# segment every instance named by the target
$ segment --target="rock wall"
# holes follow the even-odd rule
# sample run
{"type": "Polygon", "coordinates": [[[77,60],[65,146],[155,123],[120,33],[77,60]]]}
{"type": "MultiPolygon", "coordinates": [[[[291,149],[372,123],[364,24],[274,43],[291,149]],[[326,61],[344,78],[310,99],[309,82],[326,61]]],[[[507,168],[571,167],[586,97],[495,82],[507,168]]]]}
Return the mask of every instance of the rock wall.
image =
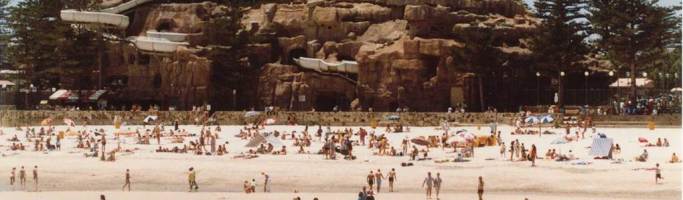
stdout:
{"type": "MultiPolygon", "coordinates": [[[[336,105],[347,110],[361,110],[390,111],[402,106],[418,111],[439,111],[461,103],[470,104],[477,99],[476,84],[471,78],[476,68],[489,66],[474,66],[473,62],[465,58],[468,45],[481,43],[479,35],[484,34],[493,38],[493,46],[511,62],[509,68],[521,67],[530,52],[527,44],[538,23],[518,0],[331,0],[310,0],[259,4],[250,7],[230,8],[213,2],[193,3],[176,3],[156,2],[137,7],[132,12],[132,22],[126,33],[133,36],[144,35],[147,30],[193,33],[190,47],[171,54],[160,55],[134,51],[124,44],[110,51],[109,74],[128,76],[128,87],[117,96],[131,101],[148,100],[165,105],[174,105],[184,108],[210,101],[212,85],[225,83],[211,83],[211,61],[205,57],[201,47],[210,46],[202,37],[205,22],[215,17],[220,17],[229,9],[241,9],[245,11],[241,20],[244,30],[260,40],[244,49],[248,63],[262,72],[248,80],[259,80],[257,85],[246,90],[257,90],[244,99],[258,99],[245,107],[274,106],[284,110],[309,110],[313,108],[327,110],[336,105]],[[301,56],[319,58],[332,63],[344,60],[357,61],[360,73],[356,74],[323,73],[300,69],[292,60],[301,56]]],[[[114,0],[104,3],[115,5],[114,0]]]]}
{"type": "MultiPolygon", "coordinates": [[[[169,124],[174,120],[178,120],[182,124],[195,124],[195,118],[200,118],[205,115],[199,112],[179,111],[144,112],[110,111],[32,111],[0,110],[0,127],[7,127],[33,125],[38,126],[43,119],[53,117],[55,125],[62,125],[61,120],[66,117],[72,119],[79,125],[86,123],[93,125],[112,125],[115,116],[120,116],[127,124],[136,125],[142,124],[143,119],[149,115],[157,115],[162,123],[169,124]]],[[[318,124],[338,126],[369,126],[372,121],[377,121],[379,126],[395,122],[384,120],[387,115],[396,115],[397,113],[369,112],[277,112],[271,115],[261,117],[274,118],[277,124],[287,124],[291,122],[314,125],[318,124]]],[[[484,125],[497,121],[501,124],[511,124],[514,118],[519,117],[517,113],[443,113],[430,113],[410,112],[408,113],[398,113],[401,119],[397,122],[410,126],[440,126],[443,121],[447,121],[460,124],[475,124],[484,125]]],[[[609,116],[592,116],[594,121],[598,126],[637,127],[646,128],[648,121],[653,120],[657,126],[672,127],[681,127],[681,115],[635,116],[609,116]]],[[[242,125],[254,121],[254,118],[245,118],[245,112],[215,112],[216,123],[223,125],[242,125]]],[[[561,119],[558,115],[554,117],[561,119]]]]}
{"type": "MultiPolygon", "coordinates": [[[[360,71],[354,78],[356,87],[343,93],[353,93],[358,99],[360,109],[393,110],[397,107],[406,107],[421,111],[432,111],[441,110],[459,103],[466,103],[475,87],[468,79],[471,75],[470,70],[473,66],[467,61],[453,55],[461,55],[468,43],[479,43],[467,36],[478,33],[491,34],[495,41],[494,46],[511,59],[527,56],[530,52],[526,44],[537,24],[537,20],[529,15],[520,2],[511,0],[465,1],[413,0],[403,0],[341,1],[309,1],[305,4],[266,4],[258,8],[251,9],[245,16],[245,20],[259,24],[259,32],[268,32],[277,36],[281,64],[292,64],[292,57],[303,56],[320,58],[332,63],[342,60],[354,60],[358,62],[360,71]]],[[[260,92],[260,106],[269,105],[293,109],[284,101],[273,101],[268,92],[260,92]]],[[[289,82],[267,82],[268,86],[261,85],[258,89],[283,88],[291,87],[289,82]],[[284,84],[281,86],[272,86],[272,84],[284,84]]],[[[279,76],[277,71],[268,71],[260,77],[279,76]]],[[[303,71],[304,74],[315,73],[303,71]]],[[[314,84],[309,87],[316,88],[314,84]]]]}

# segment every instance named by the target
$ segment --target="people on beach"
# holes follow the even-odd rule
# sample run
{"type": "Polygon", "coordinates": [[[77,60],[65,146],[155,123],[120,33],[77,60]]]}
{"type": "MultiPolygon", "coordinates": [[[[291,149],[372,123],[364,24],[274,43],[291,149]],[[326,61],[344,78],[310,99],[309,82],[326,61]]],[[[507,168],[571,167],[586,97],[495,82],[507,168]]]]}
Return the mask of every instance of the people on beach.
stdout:
{"type": "Polygon", "coordinates": [[[32,179],[34,183],[34,191],[38,191],[38,167],[39,166],[35,165],[33,171],[32,176],[33,174],[32,179]]]}
{"type": "Polygon", "coordinates": [[[428,172],[428,174],[426,178],[424,180],[422,184],[422,187],[425,188],[426,195],[427,199],[431,199],[432,195],[432,191],[433,187],[434,179],[431,174],[431,172],[428,172]]]}
{"type": "Polygon", "coordinates": [[[478,179],[479,180],[477,192],[479,199],[479,200],[483,200],[484,188],[484,182],[482,176],[479,176],[478,179]]]}
{"type": "Polygon", "coordinates": [[[198,190],[198,185],[196,181],[196,172],[193,167],[191,167],[189,168],[188,177],[189,187],[189,191],[192,192],[193,190],[196,191],[198,190]]]}
{"type": "Polygon", "coordinates": [[[16,169],[17,168],[13,167],[10,173],[10,184],[13,188],[15,181],[16,183],[16,169]]]}
{"type": "Polygon", "coordinates": [[[433,186],[436,193],[436,198],[439,199],[439,195],[442,184],[442,180],[440,176],[440,173],[437,173],[436,176],[433,181],[433,186]]]}
{"type": "Polygon", "coordinates": [[[264,182],[263,191],[266,192],[270,192],[270,186],[271,180],[269,175],[264,172],[260,173],[264,176],[264,182]]]}
{"type": "Polygon", "coordinates": [[[374,183],[375,179],[375,176],[372,170],[371,170],[367,176],[367,183],[369,187],[370,190],[374,189],[373,188],[374,183]]]}
{"type": "Polygon", "coordinates": [[[655,176],[655,183],[658,184],[659,184],[660,179],[661,180],[663,180],[663,178],[661,174],[661,170],[659,166],[659,163],[656,163],[655,172],[656,173],[655,176]]]}
{"type": "Polygon", "coordinates": [[[397,176],[394,168],[392,168],[388,175],[389,186],[390,192],[394,192],[394,183],[396,180],[397,176]]]}
{"type": "Polygon", "coordinates": [[[19,171],[20,184],[22,188],[25,188],[26,184],[26,172],[23,165],[22,167],[21,165],[20,173],[19,171]]]}
{"type": "Polygon", "coordinates": [[[384,176],[380,170],[381,169],[377,169],[377,172],[375,173],[376,185],[377,185],[376,192],[379,193],[381,189],[382,180],[385,178],[384,176]]]}
{"type": "Polygon", "coordinates": [[[680,161],[677,155],[675,154],[677,153],[673,153],[669,162],[670,163],[676,163],[680,162],[680,161]]]}
{"type": "Polygon", "coordinates": [[[131,189],[131,181],[130,170],[128,169],[126,169],[124,185],[123,184],[122,189],[124,191],[125,191],[126,186],[129,192],[131,189]]]}
{"type": "Polygon", "coordinates": [[[535,165],[535,162],[537,154],[537,150],[535,145],[532,144],[531,151],[529,155],[529,158],[532,163],[532,167],[536,166],[535,165]]]}

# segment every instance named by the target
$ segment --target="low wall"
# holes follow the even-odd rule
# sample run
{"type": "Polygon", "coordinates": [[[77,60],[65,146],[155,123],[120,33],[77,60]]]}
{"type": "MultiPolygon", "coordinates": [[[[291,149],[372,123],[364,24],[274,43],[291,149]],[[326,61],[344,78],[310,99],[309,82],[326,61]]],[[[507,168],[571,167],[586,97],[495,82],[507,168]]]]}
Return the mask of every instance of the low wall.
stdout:
{"type": "MultiPolygon", "coordinates": [[[[260,118],[272,118],[276,120],[276,124],[287,124],[292,121],[298,124],[349,125],[370,125],[372,121],[377,121],[380,126],[394,121],[385,120],[388,115],[400,115],[399,122],[405,125],[414,126],[439,126],[443,120],[464,124],[487,124],[495,121],[505,124],[511,124],[514,118],[519,117],[518,113],[453,113],[435,112],[431,113],[417,112],[402,113],[382,112],[279,112],[268,115],[261,113],[260,118]]],[[[50,117],[54,119],[53,124],[63,124],[62,119],[67,118],[73,119],[77,124],[104,125],[111,125],[115,116],[120,116],[128,124],[142,124],[144,118],[149,115],[158,115],[158,121],[167,123],[177,120],[182,124],[195,124],[196,119],[201,120],[205,114],[200,112],[178,111],[138,112],[116,111],[48,111],[2,110],[0,114],[0,126],[10,126],[39,125],[42,120],[50,117]]],[[[646,116],[593,116],[594,122],[599,125],[620,124],[644,125],[652,118],[659,125],[681,126],[681,115],[661,115],[656,117],[646,116]]],[[[245,112],[232,112],[226,111],[214,113],[216,123],[224,125],[240,125],[255,121],[255,117],[245,117],[245,112]]],[[[554,117],[561,120],[560,116],[554,117]]]]}

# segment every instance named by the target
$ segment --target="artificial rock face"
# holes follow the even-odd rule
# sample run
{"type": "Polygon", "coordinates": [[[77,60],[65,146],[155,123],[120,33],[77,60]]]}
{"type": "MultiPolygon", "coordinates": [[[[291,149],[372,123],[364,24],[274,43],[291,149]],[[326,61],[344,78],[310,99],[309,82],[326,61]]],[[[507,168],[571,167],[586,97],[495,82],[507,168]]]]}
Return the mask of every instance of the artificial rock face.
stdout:
{"type": "MultiPolygon", "coordinates": [[[[408,107],[413,110],[428,111],[442,110],[457,103],[466,103],[473,96],[474,87],[469,69],[474,68],[461,56],[468,43],[476,43],[478,38],[468,36],[474,34],[491,34],[495,41],[492,45],[510,60],[528,56],[530,52],[526,44],[538,21],[529,15],[519,1],[509,0],[467,1],[413,0],[379,0],[362,2],[344,1],[309,1],[305,4],[272,4],[252,9],[245,18],[262,23],[261,29],[271,31],[278,36],[280,63],[294,66],[287,68],[294,71],[282,72],[268,68],[261,77],[275,76],[279,73],[284,74],[299,73],[326,76],[330,78],[313,83],[306,80],[282,80],[275,82],[260,82],[269,86],[258,89],[276,87],[277,83],[285,88],[293,86],[297,82],[307,85],[308,95],[315,95],[316,84],[334,84],[334,79],[352,78],[355,82],[352,91],[340,91],[339,95],[354,102],[354,106],[362,109],[393,110],[397,107],[408,107]],[[291,58],[298,56],[314,57],[330,62],[338,62],[342,60],[352,60],[358,62],[359,74],[342,74],[337,78],[332,75],[306,70],[298,71],[291,58]]],[[[284,108],[292,108],[286,100],[288,94],[272,93],[259,93],[261,105],[272,105],[284,108]]],[[[307,109],[311,107],[325,107],[310,103],[293,109],[307,109]]],[[[289,89],[275,90],[287,93],[289,89]]],[[[339,106],[350,109],[351,105],[339,106]]]]}
{"type": "MultiPolygon", "coordinates": [[[[467,58],[469,45],[481,43],[481,34],[493,39],[491,45],[499,51],[497,55],[509,60],[522,59],[530,54],[527,44],[538,22],[525,9],[521,2],[516,0],[374,0],[362,1],[340,0],[311,0],[304,2],[270,3],[241,8],[244,12],[241,22],[245,30],[255,36],[270,38],[258,44],[250,44],[248,51],[252,51],[261,71],[257,76],[257,85],[245,89],[256,90],[252,96],[242,97],[251,100],[252,107],[275,106],[283,109],[306,110],[327,110],[334,106],[344,109],[367,109],[371,107],[376,111],[393,110],[399,107],[408,107],[412,110],[425,111],[438,111],[459,103],[469,103],[476,95],[472,73],[482,66],[477,66],[467,58]],[[358,62],[358,73],[354,74],[309,70],[297,65],[294,59],[300,57],[318,58],[333,63],[348,60],[358,62]]],[[[203,57],[196,51],[184,50],[175,54],[163,57],[152,56],[151,66],[158,68],[146,74],[161,73],[162,80],[160,96],[171,96],[186,104],[196,104],[207,101],[211,96],[211,84],[221,84],[206,81],[212,72],[209,67],[213,61],[203,57]]],[[[178,32],[202,34],[203,22],[224,12],[227,7],[213,3],[173,3],[169,4],[153,4],[142,6],[136,10],[133,22],[127,33],[140,36],[147,30],[166,30],[178,32]]]]}

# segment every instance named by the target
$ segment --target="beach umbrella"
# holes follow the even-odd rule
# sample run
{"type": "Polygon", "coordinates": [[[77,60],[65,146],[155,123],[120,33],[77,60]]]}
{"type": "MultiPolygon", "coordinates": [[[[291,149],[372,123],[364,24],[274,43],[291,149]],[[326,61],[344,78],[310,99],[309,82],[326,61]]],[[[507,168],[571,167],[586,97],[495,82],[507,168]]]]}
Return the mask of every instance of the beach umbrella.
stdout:
{"type": "Polygon", "coordinates": [[[463,143],[467,142],[467,138],[466,140],[464,137],[449,137],[447,141],[447,143],[451,143],[449,144],[456,143],[463,143]]]}
{"type": "Polygon", "coordinates": [[[249,111],[245,113],[244,117],[252,117],[260,115],[260,112],[254,111],[249,111]]]}
{"type": "Polygon", "coordinates": [[[463,132],[456,135],[459,137],[460,137],[464,138],[468,140],[472,140],[477,137],[473,134],[468,132],[463,132]]]}
{"type": "Polygon", "coordinates": [[[525,118],[524,122],[527,123],[535,124],[541,121],[540,120],[538,117],[534,116],[530,116],[526,118],[525,118]]]}
{"type": "Polygon", "coordinates": [[[74,121],[68,118],[64,118],[63,121],[65,124],[70,126],[74,126],[76,125],[74,121]]]}
{"type": "Polygon", "coordinates": [[[540,121],[542,123],[550,123],[554,121],[553,117],[550,115],[546,115],[542,117],[541,116],[540,121]]]}
{"type": "Polygon", "coordinates": [[[414,139],[409,140],[413,143],[418,145],[427,146],[429,145],[429,141],[425,140],[427,139],[421,138],[412,138],[414,139]]]}
{"type": "Polygon", "coordinates": [[[681,87],[674,87],[676,88],[672,88],[671,91],[672,92],[682,92],[683,90],[681,87]]]}
{"type": "Polygon", "coordinates": [[[148,116],[143,120],[145,123],[149,123],[153,121],[157,120],[158,116],[154,115],[150,115],[148,116]]]}

